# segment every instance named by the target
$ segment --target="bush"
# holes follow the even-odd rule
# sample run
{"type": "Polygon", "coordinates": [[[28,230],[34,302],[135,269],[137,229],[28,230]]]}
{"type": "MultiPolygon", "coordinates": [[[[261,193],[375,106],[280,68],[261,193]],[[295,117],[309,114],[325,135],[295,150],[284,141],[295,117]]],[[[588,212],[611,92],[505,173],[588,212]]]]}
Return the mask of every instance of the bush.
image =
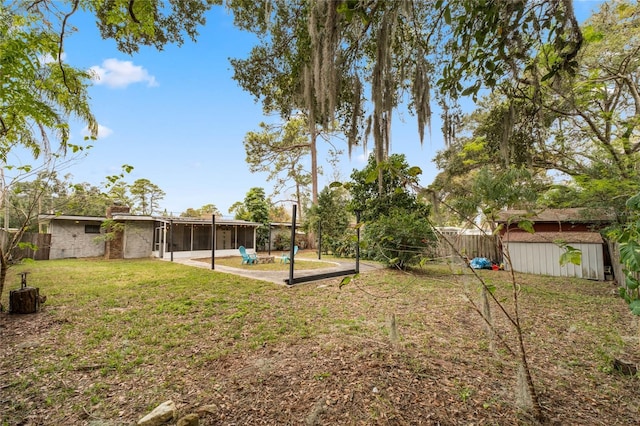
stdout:
{"type": "Polygon", "coordinates": [[[331,241],[328,245],[331,251],[334,255],[338,257],[349,258],[354,258],[356,254],[356,250],[357,240],[354,232],[346,232],[343,236],[337,239],[331,239],[331,241]]]}
{"type": "Polygon", "coordinates": [[[418,264],[420,260],[435,243],[435,237],[431,225],[422,212],[411,212],[401,209],[392,209],[388,215],[380,217],[376,220],[367,224],[363,233],[364,250],[363,257],[383,262],[388,266],[404,269],[412,265],[418,264]]]}

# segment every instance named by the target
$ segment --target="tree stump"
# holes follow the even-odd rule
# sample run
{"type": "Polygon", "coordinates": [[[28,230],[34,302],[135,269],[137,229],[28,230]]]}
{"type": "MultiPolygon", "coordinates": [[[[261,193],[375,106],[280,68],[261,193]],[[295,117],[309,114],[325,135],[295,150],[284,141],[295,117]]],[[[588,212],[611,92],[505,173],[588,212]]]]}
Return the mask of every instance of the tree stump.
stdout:
{"type": "Polygon", "coordinates": [[[21,289],[10,291],[9,300],[9,312],[12,313],[22,314],[35,313],[39,310],[40,301],[39,288],[29,287],[23,287],[21,289]]]}

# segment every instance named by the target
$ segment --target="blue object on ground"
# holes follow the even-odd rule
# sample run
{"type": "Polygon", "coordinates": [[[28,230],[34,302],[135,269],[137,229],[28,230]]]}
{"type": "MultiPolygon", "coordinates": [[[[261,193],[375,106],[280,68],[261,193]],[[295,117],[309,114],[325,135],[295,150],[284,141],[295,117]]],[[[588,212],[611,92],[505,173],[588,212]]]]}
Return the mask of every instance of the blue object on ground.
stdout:
{"type": "Polygon", "coordinates": [[[471,260],[470,263],[471,268],[476,269],[491,269],[492,267],[492,262],[485,258],[480,258],[478,257],[471,260]]]}

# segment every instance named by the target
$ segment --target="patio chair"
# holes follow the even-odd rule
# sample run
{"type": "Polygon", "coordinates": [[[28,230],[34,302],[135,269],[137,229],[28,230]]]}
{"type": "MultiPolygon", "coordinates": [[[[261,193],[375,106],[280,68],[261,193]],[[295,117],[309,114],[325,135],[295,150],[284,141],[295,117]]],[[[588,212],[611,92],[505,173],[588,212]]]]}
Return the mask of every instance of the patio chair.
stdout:
{"type": "Polygon", "coordinates": [[[238,248],[242,258],[242,260],[241,264],[256,264],[257,262],[257,256],[255,253],[251,254],[247,253],[246,249],[243,245],[238,248]]]}
{"type": "MultiPolygon", "coordinates": [[[[281,258],[280,261],[282,263],[289,263],[291,259],[290,258],[289,253],[283,253],[281,258]]],[[[294,246],[294,251],[293,249],[294,257],[296,253],[297,255],[298,250],[298,246],[294,246]]]]}

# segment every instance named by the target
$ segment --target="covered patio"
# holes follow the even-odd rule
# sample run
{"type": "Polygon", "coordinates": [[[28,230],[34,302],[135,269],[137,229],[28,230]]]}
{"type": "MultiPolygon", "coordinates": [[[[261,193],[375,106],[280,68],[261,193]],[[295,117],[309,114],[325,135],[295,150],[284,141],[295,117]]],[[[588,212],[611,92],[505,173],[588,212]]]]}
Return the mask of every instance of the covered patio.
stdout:
{"type": "Polygon", "coordinates": [[[256,229],[262,224],[238,220],[216,219],[215,224],[210,220],[199,218],[155,218],[154,225],[153,248],[153,256],[165,259],[180,258],[209,257],[214,253],[215,257],[224,257],[238,254],[238,247],[243,246],[251,253],[255,252],[256,242],[256,229]],[[211,250],[215,243],[215,251],[211,250]],[[215,226],[215,239],[213,231],[215,226]]]}

